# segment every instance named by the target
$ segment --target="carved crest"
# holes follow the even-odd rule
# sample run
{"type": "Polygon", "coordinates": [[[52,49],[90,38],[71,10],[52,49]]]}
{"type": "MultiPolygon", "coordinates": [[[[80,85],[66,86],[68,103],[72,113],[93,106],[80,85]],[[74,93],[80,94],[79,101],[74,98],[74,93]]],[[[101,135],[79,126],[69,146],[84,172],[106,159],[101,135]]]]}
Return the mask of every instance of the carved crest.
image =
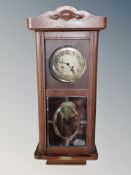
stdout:
{"type": "Polygon", "coordinates": [[[69,9],[65,10],[67,9],[63,10],[60,12],[56,14],[52,15],[49,16],[49,18],[56,20],[60,18],[65,20],[69,20],[73,18],[77,19],[81,19],[84,18],[84,15],[79,14],[72,11],[73,10],[67,10],[69,9]]]}

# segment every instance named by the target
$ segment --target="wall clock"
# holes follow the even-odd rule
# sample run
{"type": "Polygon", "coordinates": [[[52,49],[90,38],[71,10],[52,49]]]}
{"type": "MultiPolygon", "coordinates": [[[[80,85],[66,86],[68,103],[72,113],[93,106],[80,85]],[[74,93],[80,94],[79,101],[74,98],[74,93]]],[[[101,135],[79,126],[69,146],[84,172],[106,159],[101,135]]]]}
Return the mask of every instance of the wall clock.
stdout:
{"type": "Polygon", "coordinates": [[[35,31],[36,45],[37,72],[38,98],[39,124],[39,141],[35,153],[35,158],[40,159],[46,159],[48,164],[86,164],[86,160],[97,160],[98,155],[95,143],[95,130],[96,108],[96,91],[97,69],[98,38],[100,30],[106,28],[108,18],[100,16],[95,16],[85,11],[79,11],[73,7],[67,6],[63,6],[54,11],[50,11],[36,17],[29,17],[27,20],[28,29],[35,31]]]}

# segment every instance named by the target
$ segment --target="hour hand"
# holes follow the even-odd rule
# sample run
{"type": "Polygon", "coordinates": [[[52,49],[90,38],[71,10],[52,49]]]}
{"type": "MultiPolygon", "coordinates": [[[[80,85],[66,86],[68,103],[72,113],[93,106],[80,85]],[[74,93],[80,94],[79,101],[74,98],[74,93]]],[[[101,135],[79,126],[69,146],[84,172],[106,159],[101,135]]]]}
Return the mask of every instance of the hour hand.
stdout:
{"type": "Polygon", "coordinates": [[[75,73],[74,68],[74,66],[71,66],[70,69],[73,73],[75,73]]]}

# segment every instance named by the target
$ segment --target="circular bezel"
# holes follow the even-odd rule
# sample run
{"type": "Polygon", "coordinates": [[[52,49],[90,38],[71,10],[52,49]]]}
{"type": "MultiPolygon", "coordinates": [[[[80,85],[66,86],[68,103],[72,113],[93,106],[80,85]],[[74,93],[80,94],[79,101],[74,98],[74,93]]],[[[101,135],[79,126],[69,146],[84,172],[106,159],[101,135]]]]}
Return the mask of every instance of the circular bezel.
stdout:
{"type": "Polygon", "coordinates": [[[71,46],[66,46],[58,48],[57,48],[52,54],[49,60],[49,69],[51,73],[52,76],[57,80],[61,82],[69,83],[73,83],[80,79],[84,73],[86,68],[86,62],[85,57],[82,56],[81,52],[77,49],[71,46]],[[80,73],[78,78],[76,79],[72,79],[68,80],[58,77],[55,72],[55,68],[53,63],[55,58],[55,54],[56,55],[60,52],[66,51],[66,50],[77,53],[83,60],[83,69],[80,73]]]}

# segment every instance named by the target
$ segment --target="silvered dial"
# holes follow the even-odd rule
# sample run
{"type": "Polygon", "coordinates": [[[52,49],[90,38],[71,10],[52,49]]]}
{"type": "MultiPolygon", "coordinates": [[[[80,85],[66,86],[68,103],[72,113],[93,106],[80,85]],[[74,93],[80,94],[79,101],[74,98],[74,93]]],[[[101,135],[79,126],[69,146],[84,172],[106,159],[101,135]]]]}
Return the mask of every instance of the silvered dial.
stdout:
{"type": "Polygon", "coordinates": [[[51,73],[55,79],[56,79],[62,82],[66,82],[69,83],[74,82],[81,78],[85,70],[86,64],[85,58],[82,55],[78,50],[72,47],[66,47],[59,48],[56,50],[54,52],[51,56],[50,58],[49,65],[51,73]]]}

